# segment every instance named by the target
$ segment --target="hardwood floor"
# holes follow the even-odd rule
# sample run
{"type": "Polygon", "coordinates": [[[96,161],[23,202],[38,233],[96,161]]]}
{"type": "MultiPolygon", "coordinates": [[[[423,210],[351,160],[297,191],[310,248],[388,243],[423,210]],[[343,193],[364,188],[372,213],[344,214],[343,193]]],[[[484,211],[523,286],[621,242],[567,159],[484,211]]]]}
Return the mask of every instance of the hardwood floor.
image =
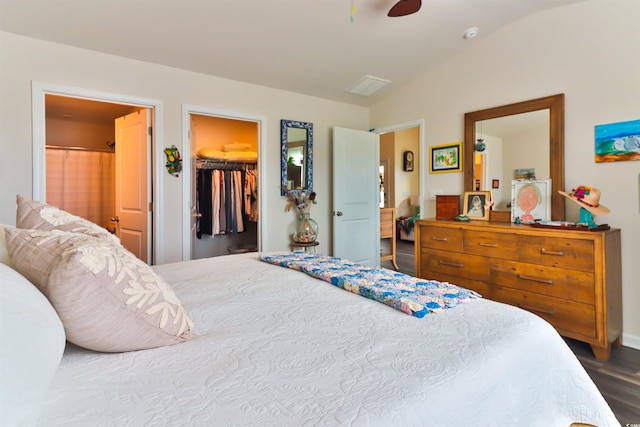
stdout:
{"type": "MultiPolygon", "coordinates": [[[[640,426],[640,351],[626,346],[612,347],[610,360],[606,362],[597,360],[588,344],[565,337],[565,340],[594,382],[620,422],[622,426],[640,426]]],[[[415,275],[414,247],[412,242],[397,240],[397,253],[396,260],[400,271],[406,274],[415,275]]],[[[386,261],[381,263],[382,267],[394,269],[390,262],[386,261]]]]}

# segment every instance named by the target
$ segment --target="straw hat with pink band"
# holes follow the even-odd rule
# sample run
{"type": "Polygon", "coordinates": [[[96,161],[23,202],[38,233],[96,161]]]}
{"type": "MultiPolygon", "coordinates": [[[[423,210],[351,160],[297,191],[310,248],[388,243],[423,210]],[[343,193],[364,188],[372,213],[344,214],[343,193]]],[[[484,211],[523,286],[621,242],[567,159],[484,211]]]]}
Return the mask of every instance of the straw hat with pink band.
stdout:
{"type": "Polygon", "coordinates": [[[560,194],[577,204],[594,215],[605,215],[610,213],[609,209],[600,203],[601,191],[595,187],[583,186],[579,186],[570,193],[559,191],[560,194]]]}

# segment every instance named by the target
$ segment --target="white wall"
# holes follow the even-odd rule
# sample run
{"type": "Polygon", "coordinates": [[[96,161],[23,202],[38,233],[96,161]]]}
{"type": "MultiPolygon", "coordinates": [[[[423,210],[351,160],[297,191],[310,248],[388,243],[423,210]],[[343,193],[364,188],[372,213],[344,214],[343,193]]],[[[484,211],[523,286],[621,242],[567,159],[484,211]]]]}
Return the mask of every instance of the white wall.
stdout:
{"type": "MultiPolygon", "coordinates": [[[[288,248],[289,236],[285,233],[289,223],[295,222],[295,213],[285,213],[286,202],[280,195],[280,119],[288,119],[314,123],[314,189],[318,195],[312,216],[319,224],[319,252],[330,252],[331,202],[330,157],[331,153],[332,127],[337,126],[368,130],[368,109],[283,91],[123,58],[0,32],[0,146],[3,162],[0,172],[0,223],[15,224],[15,194],[32,197],[32,153],[31,82],[36,81],[143,98],[160,100],[163,104],[164,145],[169,146],[173,144],[180,145],[182,139],[181,110],[183,103],[267,117],[267,132],[266,150],[259,155],[265,157],[268,171],[264,184],[266,203],[263,250],[284,250],[288,248]]],[[[158,249],[158,263],[182,260],[182,175],[179,179],[163,173],[164,200],[162,229],[165,246],[158,249]]]]}
{"type": "MultiPolygon", "coordinates": [[[[640,265],[640,215],[639,186],[640,162],[632,161],[595,164],[594,159],[594,125],[640,119],[640,38],[637,31],[640,12],[640,0],[589,0],[584,2],[539,13],[512,24],[496,34],[483,36],[481,27],[479,38],[469,42],[469,47],[462,53],[382,100],[371,109],[372,127],[376,128],[406,121],[425,118],[426,146],[458,141],[463,138],[463,114],[467,112],[560,93],[565,93],[565,188],[570,189],[582,184],[602,189],[602,203],[611,209],[611,215],[596,218],[597,223],[607,223],[622,230],[623,313],[624,343],[640,348],[640,265]]],[[[432,189],[444,189],[445,193],[454,194],[463,192],[463,173],[426,175],[425,195],[432,189]]],[[[571,203],[567,208],[567,219],[578,220],[578,209],[571,203]]],[[[427,201],[426,216],[435,216],[434,202],[427,201]]]]}

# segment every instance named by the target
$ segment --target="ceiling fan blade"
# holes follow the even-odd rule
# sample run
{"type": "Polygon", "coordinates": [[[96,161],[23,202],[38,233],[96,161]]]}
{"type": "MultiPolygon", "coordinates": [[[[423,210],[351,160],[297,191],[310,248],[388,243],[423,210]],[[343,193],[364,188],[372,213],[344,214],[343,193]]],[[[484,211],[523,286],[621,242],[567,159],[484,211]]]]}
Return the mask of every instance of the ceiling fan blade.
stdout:
{"type": "Polygon", "coordinates": [[[388,17],[399,17],[409,15],[415,13],[421,8],[422,0],[399,0],[390,10],[388,13],[388,17]]]}

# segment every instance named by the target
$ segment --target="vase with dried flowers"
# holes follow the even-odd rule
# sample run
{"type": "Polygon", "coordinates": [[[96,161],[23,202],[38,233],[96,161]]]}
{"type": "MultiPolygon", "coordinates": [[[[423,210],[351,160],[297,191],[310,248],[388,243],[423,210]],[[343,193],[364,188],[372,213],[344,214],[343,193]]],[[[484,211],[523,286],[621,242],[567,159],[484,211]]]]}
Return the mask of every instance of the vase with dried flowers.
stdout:
{"type": "Polygon", "coordinates": [[[316,204],[316,193],[308,190],[288,190],[285,195],[289,202],[287,206],[287,211],[291,211],[291,208],[295,208],[298,214],[298,220],[295,231],[292,237],[295,242],[302,243],[311,243],[316,241],[318,230],[318,223],[310,217],[311,204],[316,204]]]}

